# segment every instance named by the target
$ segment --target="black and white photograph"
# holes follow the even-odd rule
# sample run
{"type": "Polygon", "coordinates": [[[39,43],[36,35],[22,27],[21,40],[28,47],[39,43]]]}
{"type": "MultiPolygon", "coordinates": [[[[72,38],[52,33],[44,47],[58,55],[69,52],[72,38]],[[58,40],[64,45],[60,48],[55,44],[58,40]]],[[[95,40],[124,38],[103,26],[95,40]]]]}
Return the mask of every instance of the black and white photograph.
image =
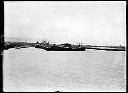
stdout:
{"type": "Polygon", "coordinates": [[[3,59],[2,63],[3,67],[3,91],[6,92],[126,92],[126,33],[126,1],[4,1],[4,37],[3,41],[4,46],[3,51],[3,59]]]}

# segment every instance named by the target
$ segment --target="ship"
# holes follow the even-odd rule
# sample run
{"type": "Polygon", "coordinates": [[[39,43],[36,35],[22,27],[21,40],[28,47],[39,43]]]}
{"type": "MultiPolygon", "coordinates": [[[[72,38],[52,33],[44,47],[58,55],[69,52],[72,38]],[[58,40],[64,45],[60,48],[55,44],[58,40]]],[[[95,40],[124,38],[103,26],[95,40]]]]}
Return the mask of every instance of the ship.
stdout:
{"type": "Polygon", "coordinates": [[[85,48],[80,46],[75,46],[74,48],[71,44],[65,43],[66,44],[56,45],[48,46],[44,48],[46,51],[85,51],[85,48]]]}
{"type": "Polygon", "coordinates": [[[65,48],[67,47],[61,48],[62,47],[58,47],[56,48],[45,48],[46,51],[85,51],[85,48],[67,48],[69,47],[65,48]]]}
{"type": "Polygon", "coordinates": [[[35,47],[36,48],[45,49],[43,50],[50,51],[85,51],[85,47],[83,47],[79,44],[80,45],[72,45],[68,43],[60,44],[52,44],[48,43],[50,42],[44,41],[41,43],[40,44],[37,40],[35,47]]]}

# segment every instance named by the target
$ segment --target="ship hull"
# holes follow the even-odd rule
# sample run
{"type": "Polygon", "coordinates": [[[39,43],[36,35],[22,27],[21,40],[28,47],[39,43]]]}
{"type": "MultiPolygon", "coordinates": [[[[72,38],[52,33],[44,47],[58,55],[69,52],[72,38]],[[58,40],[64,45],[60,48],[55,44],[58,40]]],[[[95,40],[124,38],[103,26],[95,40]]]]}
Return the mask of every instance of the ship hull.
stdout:
{"type": "Polygon", "coordinates": [[[75,49],[71,48],[45,48],[46,51],[85,51],[85,48],[79,48],[75,49]]]}

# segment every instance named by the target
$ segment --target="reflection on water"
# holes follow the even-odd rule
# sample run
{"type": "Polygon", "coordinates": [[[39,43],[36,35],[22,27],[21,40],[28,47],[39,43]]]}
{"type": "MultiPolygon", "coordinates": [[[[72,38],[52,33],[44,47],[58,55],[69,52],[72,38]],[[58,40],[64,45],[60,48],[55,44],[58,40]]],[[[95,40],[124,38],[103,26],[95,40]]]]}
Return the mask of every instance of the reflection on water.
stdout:
{"type": "Polygon", "coordinates": [[[15,49],[5,50],[4,53],[3,68],[4,66],[4,82],[3,80],[4,86],[4,91],[22,91],[20,92],[27,91],[78,91],[125,91],[125,83],[126,83],[125,79],[126,72],[125,74],[126,64],[125,51],[98,51],[94,50],[78,51],[46,51],[41,49],[31,48],[25,48],[21,49],[15,49]]]}

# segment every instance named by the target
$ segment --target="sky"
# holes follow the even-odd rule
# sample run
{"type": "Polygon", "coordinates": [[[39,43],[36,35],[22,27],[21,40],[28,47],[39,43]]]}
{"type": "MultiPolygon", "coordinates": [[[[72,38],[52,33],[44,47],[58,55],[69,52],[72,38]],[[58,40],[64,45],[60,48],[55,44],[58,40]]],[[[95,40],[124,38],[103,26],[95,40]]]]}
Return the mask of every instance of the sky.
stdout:
{"type": "Polygon", "coordinates": [[[104,2],[100,1],[4,1],[4,27],[5,37],[29,38],[37,40],[40,40],[45,39],[51,42],[57,42],[62,43],[66,42],[75,44],[78,43],[88,44],[95,45],[126,45],[126,2],[124,1],[109,1],[104,2]]]}

